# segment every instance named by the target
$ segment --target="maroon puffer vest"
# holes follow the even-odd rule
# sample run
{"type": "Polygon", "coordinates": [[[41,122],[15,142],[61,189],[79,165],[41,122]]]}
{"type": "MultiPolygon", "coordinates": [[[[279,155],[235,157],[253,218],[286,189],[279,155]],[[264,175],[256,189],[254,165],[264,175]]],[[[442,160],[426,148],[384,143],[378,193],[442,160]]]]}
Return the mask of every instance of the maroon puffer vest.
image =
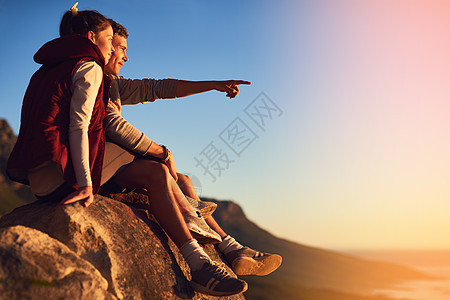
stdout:
{"type": "MultiPolygon", "coordinates": [[[[71,159],[68,135],[69,125],[70,103],[72,94],[70,89],[73,72],[79,62],[91,60],[96,61],[103,69],[104,65],[104,59],[99,49],[89,39],[79,36],[69,36],[50,41],[41,48],[34,57],[35,61],[44,65],[32,76],[24,97],[21,118],[21,124],[18,139],[8,161],[7,174],[13,180],[23,183],[28,185],[27,170],[34,168],[48,161],[52,161],[61,165],[65,181],[76,188],[76,180],[71,159]]],[[[99,190],[105,143],[105,136],[103,126],[110,81],[105,75],[95,103],[88,131],[89,141],[89,161],[94,193],[99,190]]]]}

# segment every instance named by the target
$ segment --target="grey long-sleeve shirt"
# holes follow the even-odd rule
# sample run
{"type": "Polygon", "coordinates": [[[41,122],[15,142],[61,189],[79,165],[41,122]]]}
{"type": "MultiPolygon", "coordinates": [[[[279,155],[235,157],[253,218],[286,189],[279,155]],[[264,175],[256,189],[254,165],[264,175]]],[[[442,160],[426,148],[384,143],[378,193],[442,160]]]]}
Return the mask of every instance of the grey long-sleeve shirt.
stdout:
{"type": "MultiPolygon", "coordinates": [[[[121,105],[126,105],[150,102],[160,99],[165,99],[176,98],[177,79],[164,79],[160,80],[150,79],[125,79],[124,77],[111,75],[112,82],[110,92],[110,100],[115,101],[120,101],[121,105]]],[[[114,142],[131,151],[142,155],[146,154],[152,142],[144,133],[137,129],[124,119],[117,107],[110,103],[108,103],[105,122],[106,128],[105,128],[107,138],[114,142]]]]}

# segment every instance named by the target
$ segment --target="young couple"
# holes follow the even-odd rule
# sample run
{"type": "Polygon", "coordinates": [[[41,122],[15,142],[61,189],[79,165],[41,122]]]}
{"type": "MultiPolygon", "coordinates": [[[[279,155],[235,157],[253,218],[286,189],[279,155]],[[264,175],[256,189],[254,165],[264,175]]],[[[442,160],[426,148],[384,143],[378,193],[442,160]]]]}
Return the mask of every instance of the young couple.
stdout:
{"type": "Polygon", "coordinates": [[[244,292],[247,288],[246,282],[231,275],[219,264],[211,260],[190,232],[205,233],[218,241],[218,247],[237,275],[267,275],[279,267],[282,258],[278,255],[262,253],[241,245],[233,238],[225,233],[210,214],[201,216],[191,203],[201,202],[189,177],[177,172],[175,161],[169,150],[153,141],[123,119],[120,114],[121,104],[136,104],[163,98],[176,98],[213,90],[224,92],[231,99],[239,93],[238,84],[251,84],[245,81],[204,81],[196,82],[172,79],[158,80],[149,79],[131,80],[118,76],[120,69],[128,59],[126,52],[128,33],[124,27],[94,11],[78,11],[74,5],[63,17],[60,26],[61,37],[47,43],[35,54],[34,59],[43,66],[32,76],[23,101],[20,130],[17,142],[8,161],[7,172],[11,179],[30,185],[32,191],[38,199],[65,204],[81,201],[86,208],[93,202],[95,194],[105,182],[124,188],[140,188],[146,191],[150,201],[152,212],[162,227],[177,246],[191,269],[191,286],[198,292],[218,296],[230,295],[244,292]]]}

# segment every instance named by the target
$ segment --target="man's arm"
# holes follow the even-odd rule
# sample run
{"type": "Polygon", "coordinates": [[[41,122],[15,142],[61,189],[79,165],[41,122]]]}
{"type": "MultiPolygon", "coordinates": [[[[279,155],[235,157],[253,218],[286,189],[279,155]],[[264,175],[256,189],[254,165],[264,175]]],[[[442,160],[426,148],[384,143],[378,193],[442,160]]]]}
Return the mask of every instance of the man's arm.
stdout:
{"type": "Polygon", "coordinates": [[[151,147],[153,143],[145,134],[133,126],[122,117],[120,111],[122,104],[133,104],[142,103],[148,101],[153,101],[158,97],[166,95],[171,95],[175,96],[176,85],[177,81],[171,80],[160,80],[146,79],[138,80],[124,79],[123,77],[111,76],[112,82],[110,90],[110,100],[106,109],[105,124],[106,137],[121,146],[133,152],[143,156],[147,154],[158,157],[162,153],[162,149],[158,148],[156,144],[151,147]]]}
{"type": "Polygon", "coordinates": [[[149,155],[160,158],[163,158],[164,154],[163,148],[159,145],[155,143],[142,132],[132,125],[121,116],[120,110],[120,106],[110,100],[107,107],[106,120],[106,135],[110,140],[134,153],[144,156],[145,155],[149,155]]]}
{"type": "Polygon", "coordinates": [[[113,100],[121,98],[121,105],[136,104],[150,102],[152,102],[158,99],[165,99],[176,98],[176,92],[178,83],[178,79],[163,79],[159,80],[153,79],[126,79],[122,77],[114,76],[110,76],[113,80],[112,85],[113,88],[111,92],[111,97],[113,100]],[[113,93],[117,92],[117,94],[113,93]]]}
{"type": "Polygon", "coordinates": [[[142,103],[148,101],[154,101],[159,97],[163,98],[168,97],[182,97],[212,90],[217,90],[222,92],[226,92],[228,97],[233,98],[239,93],[238,84],[251,84],[250,82],[241,80],[217,81],[192,81],[169,79],[157,80],[151,79],[133,80],[115,76],[110,76],[113,79],[110,91],[111,100],[107,107],[106,122],[106,134],[109,139],[133,152],[143,155],[149,154],[155,156],[153,152],[158,152],[162,150],[157,147],[153,147],[157,149],[150,149],[152,142],[145,134],[134,127],[123,118],[120,113],[120,108],[112,104],[112,100],[120,104],[133,104],[142,103]]]}
{"type": "Polygon", "coordinates": [[[166,164],[175,180],[177,180],[177,169],[173,157],[170,152],[166,153],[163,147],[155,143],[123,118],[120,113],[120,103],[115,103],[110,100],[107,107],[106,120],[106,136],[115,143],[135,153],[142,155],[149,155],[163,159],[167,156],[166,164]]]}
{"type": "MultiPolygon", "coordinates": [[[[154,101],[159,98],[170,98],[183,97],[212,90],[226,92],[229,98],[234,98],[239,92],[238,84],[251,84],[250,82],[241,80],[217,81],[192,81],[169,79],[158,80],[150,79],[137,80],[125,79],[121,77],[112,76],[113,81],[110,91],[111,100],[107,106],[106,123],[106,134],[109,139],[133,152],[143,155],[149,155],[162,158],[164,154],[163,148],[159,145],[151,141],[145,134],[134,127],[123,118],[120,113],[120,104],[134,104],[154,101]],[[118,105],[114,105],[114,101],[118,101],[118,105]]],[[[166,164],[167,164],[174,178],[176,178],[176,167],[171,154],[166,164]]]]}
{"type": "Polygon", "coordinates": [[[239,92],[238,85],[243,84],[251,84],[251,82],[240,80],[216,81],[196,81],[178,80],[178,84],[176,90],[176,97],[182,97],[214,90],[227,93],[227,97],[232,98],[236,97],[239,92]]]}
{"type": "Polygon", "coordinates": [[[126,79],[122,77],[112,76],[113,83],[117,88],[117,95],[111,95],[113,100],[121,98],[122,105],[152,102],[158,99],[167,99],[183,97],[214,90],[225,92],[230,99],[236,97],[239,92],[238,84],[252,84],[248,81],[238,80],[216,81],[194,81],[171,79],[164,79],[160,80],[150,79],[126,79]]]}
{"type": "Polygon", "coordinates": [[[127,149],[132,152],[136,153],[140,155],[146,155],[150,148],[153,142],[144,133],[140,131],[132,125],[122,117],[120,112],[120,108],[110,100],[107,106],[105,120],[105,130],[107,138],[119,145],[127,149]]]}

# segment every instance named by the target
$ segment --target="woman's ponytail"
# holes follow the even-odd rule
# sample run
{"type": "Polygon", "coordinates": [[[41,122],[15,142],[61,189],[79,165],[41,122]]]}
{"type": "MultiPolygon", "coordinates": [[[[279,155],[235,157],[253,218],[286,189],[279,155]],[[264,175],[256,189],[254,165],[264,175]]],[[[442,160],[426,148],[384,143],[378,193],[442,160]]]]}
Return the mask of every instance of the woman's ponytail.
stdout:
{"type": "Polygon", "coordinates": [[[59,30],[60,36],[64,36],[73,34],[72,26],[74,15],[72,11],[70,10],[68,10],[63,16],[61,21],[59,30]]]}

